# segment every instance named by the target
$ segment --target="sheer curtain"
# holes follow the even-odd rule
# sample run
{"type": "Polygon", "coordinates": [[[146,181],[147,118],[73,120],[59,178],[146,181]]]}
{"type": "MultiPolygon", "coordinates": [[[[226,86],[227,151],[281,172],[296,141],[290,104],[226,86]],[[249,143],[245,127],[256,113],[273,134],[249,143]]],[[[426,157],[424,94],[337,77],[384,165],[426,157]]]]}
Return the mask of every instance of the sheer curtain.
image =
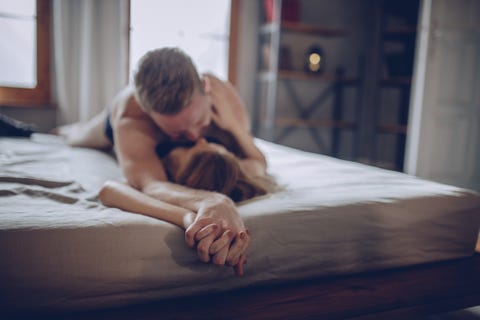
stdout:
{"type": "Polygon", "coordinates": [[[58,106],[58,124],[62,124],[87,120],[102,110],[110,102],[117,92],[128,83],[128,34],[129,30],[128,21],[129,7],[128,0],[53,0],[54,69],[54,92],[58,106]]]}

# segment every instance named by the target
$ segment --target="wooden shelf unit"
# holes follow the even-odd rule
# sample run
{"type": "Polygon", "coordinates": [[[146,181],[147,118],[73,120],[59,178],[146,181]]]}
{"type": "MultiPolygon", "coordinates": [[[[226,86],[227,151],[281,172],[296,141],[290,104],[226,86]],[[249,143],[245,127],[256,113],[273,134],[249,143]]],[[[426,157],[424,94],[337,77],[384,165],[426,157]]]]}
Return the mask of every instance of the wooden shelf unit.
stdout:
{"type": "Polygon", "coordinates": [[[414,36],[417,32],[416,27],[410,27],[407,26],[403,27],[389,28],[383,31],[383,37],[388,39],[389,37],[408,36],[414,36]]]}
{"type": "Polygon", "coordinates": [[[376,23],[377,45],[374,49],[378,57],[377,68],[378,72],[375,88],[375,108],[376,114],[373,128],[371,163],[383,163],[386,158],[394,158],[391,167],[398,171],[403,171],[406,139],[407,135],[410,92],[412,81],[415,39],[417,31],[417,13],[412,9],[419,7],[418,0],[406,0],[402,3],[389,0],[382,0],[377,10],[376,23]],[[383,138],[392,142],[386,149],[385,145],[380,145],[380,135],[389,135],[383,138]],[[392,94],[396,95],[398,100],[392,100],[392,94]],[[388,120],[384,117],[388,113],[388,120]],[[396,117],[396,121],[391,119],[396,117]]]}
{"type": "MultiPolygon", "coordinates": [[[[318,147],[319,152],[335,156],[339,155],[340,130],[357,130],[358,124],[353,121],[345,121],[342,117],[342,109],[346,100],[342,97],[347,86],[356,86],[360,87],[362,82],[360,77],[345,76],[345,71],[342,66],[336,65],[335,72],[330,71],[317,74],[309,73],[293,68],[283,69],[280,63],[280,48],[293,38],[283,37],[284,34],[306,35],[296,40],[305,43],[316,42],[315,38],[324,39],[338,38],[343,41],[349,34],[349,29],[334,26],[322,25],[322,21],[311,23],[305,23],[301,21],[287,21],[281,19],[281,0],[274,0],[273,9],[278,10],[271,15],[264,15],[271,17],[272,21],[261,22],[259,26],[259,64],[257,76],[258,83],[256,97],[258,108],[253,122],[257,124],[254,128],[254,133],[264,139],[282,143],[283,139],[297,129],[306,129],[303,134],[309,134],[318,147]],[[285,92],[291,103],[290,107],[283,106],[283,112],[287,108],[291,108],[297,115],[283,116],[278,113],[279,104],[278,97],[278,90],[285,92]],[[315,110],[326,107],[329,103],[329,110],[322,113],[332,113],[330,118],[324,118],[325,114],[320,117],[314,116],[315,110]],[[304,90],[310,90],[308,94],[317,97],[313,99],[303,99],[303,95],[298,94],[304,90]],[[320,136],[330,134],[331,143],[323,144],[318,142],[325,139],[320,136]],[[307,100],[315,101],[307,105],[307,100]],[[265,48],[268,55],[263,51],[265,48]]],[[[355,154],[358,150],[353,150],[351,154],[355,154]]],[[[328,58],[328,50],[324,53],[328,58]]]]}
{"type": "Polygon", "coordinates": [[[259,79],[263,81],[268,81],[275,77],[279,80],[290,80],[309,81],[313,81],[329,83],[341,83],[345,85],[356,85],[360,83],[360,78],[352,77],[339,77],[334,74],[328,74],[314,75],[306,73],[301,71],[287,70],[280,70],[276,73],[265,71],[261,71],[259,74],[259,79]]]}
{"type": "Polygon", "coordinates": [[[348,33],[346,29],[333,28],[324,26],[319,26],[310,24],[306,24],[298,22],[294,22],[282,21],[280,26],[282,31],[302,33],[303,34],[308,34],[317,36],[328,37],[342,37],[347,35],[348,33]]]}
{"type": "Polygon", "coordinates": [[[376,129],[377,129],[378,132],[385,133],[399,134],[406,135],[407,131],[407,126],[398,124],[383,124],[381,125],[377,125],[376,129]]]}
{"type": "Polygon", "coordinates": [[[355,122],[345,121],[335,121],[331,119],[303,119],[283,117],[278,117],[276,120],[276,125],[284,127],[288,127],[292,126],[299,127],[306,127],[304,128],[313,127],[333,128],[354,130],[358,127],[355,122]]]}
{"type": "Polygon", "coordinates": [[[317,36],[328,37],[340,37],[345,36],[348,34],[347,30],[338,28],[334,28],[298,22],[281,21],[280,26],[276,23],[272,22],[263,24],[260,28],[260,33],[266,34],[279,29],[282,31],[295,33],[306,34],[317,36]]]}
{"type": "Polygon", "coordinates": [[[405,86],[410,86],[412,81],[411,77],[403,76],[399,76],[397,77],[388,77],[384,78],[379,81],[379,85],[385,87],[405,86]]]}

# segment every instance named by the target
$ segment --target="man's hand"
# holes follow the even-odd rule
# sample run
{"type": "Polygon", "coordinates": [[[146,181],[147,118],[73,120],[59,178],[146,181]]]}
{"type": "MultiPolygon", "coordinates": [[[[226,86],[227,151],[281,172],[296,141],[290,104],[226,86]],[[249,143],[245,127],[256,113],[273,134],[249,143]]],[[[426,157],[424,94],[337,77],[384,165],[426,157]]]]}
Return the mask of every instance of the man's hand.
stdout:
{"type": "Polygon", "coordinates": [[[233,266],[237,274],[243,275],[243,265],[246,259],[245,254],[247,248],[250,242],[250,237],[243,223],[236,210],[234,203],[228,197],[222,197],[214,201],[210,200],[204,205],[200,207],[195,220],[187,229],[185,235],[186,244],[193,248],[197,243],[197,254],[202,262],[210,262],[210,256],[213,256],[213,263],[220,265],[228,265],[233,266]]]}

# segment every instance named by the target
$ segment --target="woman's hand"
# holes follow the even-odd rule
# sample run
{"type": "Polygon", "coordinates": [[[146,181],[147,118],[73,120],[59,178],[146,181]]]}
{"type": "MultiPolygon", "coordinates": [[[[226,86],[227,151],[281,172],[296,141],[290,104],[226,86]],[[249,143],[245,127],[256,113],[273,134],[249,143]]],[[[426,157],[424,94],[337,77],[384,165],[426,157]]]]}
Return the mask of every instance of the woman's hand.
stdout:
{"type": "Polygon", "coordinates": [[[203,205],[197,213],[195,220],[187,229],[185,233],[186,244],[193,248],[196,244],[197,254],[202,262],[209,262],[212,255],[214,264],[221,265],[227,264],[235,267],[237,274],[243,274],[243,261],[240,267],[238,265],[246,251],[250,242],[250,237],[244,225],[242,220],[238,214],[234,203],[226,197],[222,197],[219,201],[210,201],[203,205]]]}
{"type": "Polygon", "coordinates": [[[243,276],[244,274],[244,264],[248,263],[247,262],[247,259],[245,255],[243,254],[240,258],[239,262],[235,265],[233,266],[235,274],[238,276],[243,276]]]}
{"type": "Polygon", "coordinates": [[[197,250],[201,256],[202,261],[206,262],[210,262],[210,256],[213,256],[212,261],[215,265],[221,266],[226,264],[233,267],[234,271],[237,276],[244,276],[244,265],[246,262],[246,256],[244,253],[248,246],[250,240],[248,236],[248,231],[241,231],[234,239],[234,243],[230,247],[231,240],[230,240],[232,232],[228,230],[221,235],[220,230],[216,224],[209,224],[196,233],[195,240],[200,243],[197,245],[203,248],[199,249],[197,246],[197,250]],[[210,246],[209,251],[207,248],[208,244],[215,239],[219,240],[210,246]],[[207,244],[201,243],[202,241],[208,239],[207,244]]]}
{"type": "Polygon", "coordinates": [[[235,236],[231,230],[227,230],[227,231],[220,235],[219,233],[216,234],[217,240],[211,245],[209,250],[209,254],[213,256],[213,263],[218,265],[222,265],[226,264],[232,266],[237,266],[240,262],[250,242],[249,234],[247,230],[242,230],[235,236]]]}

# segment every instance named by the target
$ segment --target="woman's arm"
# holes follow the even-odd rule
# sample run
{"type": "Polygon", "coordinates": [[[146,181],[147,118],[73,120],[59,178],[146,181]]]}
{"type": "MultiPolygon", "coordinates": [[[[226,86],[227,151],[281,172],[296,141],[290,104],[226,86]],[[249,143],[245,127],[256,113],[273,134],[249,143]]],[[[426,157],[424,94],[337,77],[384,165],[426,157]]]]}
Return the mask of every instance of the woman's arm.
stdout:
{"type": "Polygon", "coordinates": [[[187,209],[170,204],[154,198],[147,195],[123,183],[115,181],[107,181],[102,188],[99,194],[99,197],[103,204],[107,206],[114,207],[127,211],[138,213],[159,219],[176,225],[184,229],[188,228],[195,218],[195,214],[187,209]]]}
{"type": "MultiPolygon", "coordinates": [[[[195,214],[181,207],[175,206],[157,199],[149,196],[139,191],[124,183],[113,181],[107,181],[99,192],[99,197],[102,203],[107,206],[114,207],[127,211],[141,214],[159,219],[176,225],[184,229],[190,228],[195,218],[195,214]]],[[[197,241],[210,237],[211,239],[210,244],[215,239],[221,235],[215,232],[220,230],[216,229],[215,220],[211,220],[209,225],[202,229],[197,236],[197,241]]],[[[244,249],[240,252],[235,264],[233,266],[235,273],[241,277],[244,273],[243,266],[246,262],[245,254],[241,253],[245,250],[248,245],[248,241],[244,249]]],[[[225,246],[220,250],[223,254],[223,261],[214,258],[213,263],[220,265],[225,264],[225,260],[228,253],[229,246],[225,246]]],[[[208,256],[210,246],[204,248],[208,256]]],[[[204,262],[209,262],[209,258],[204,262]]]]}

